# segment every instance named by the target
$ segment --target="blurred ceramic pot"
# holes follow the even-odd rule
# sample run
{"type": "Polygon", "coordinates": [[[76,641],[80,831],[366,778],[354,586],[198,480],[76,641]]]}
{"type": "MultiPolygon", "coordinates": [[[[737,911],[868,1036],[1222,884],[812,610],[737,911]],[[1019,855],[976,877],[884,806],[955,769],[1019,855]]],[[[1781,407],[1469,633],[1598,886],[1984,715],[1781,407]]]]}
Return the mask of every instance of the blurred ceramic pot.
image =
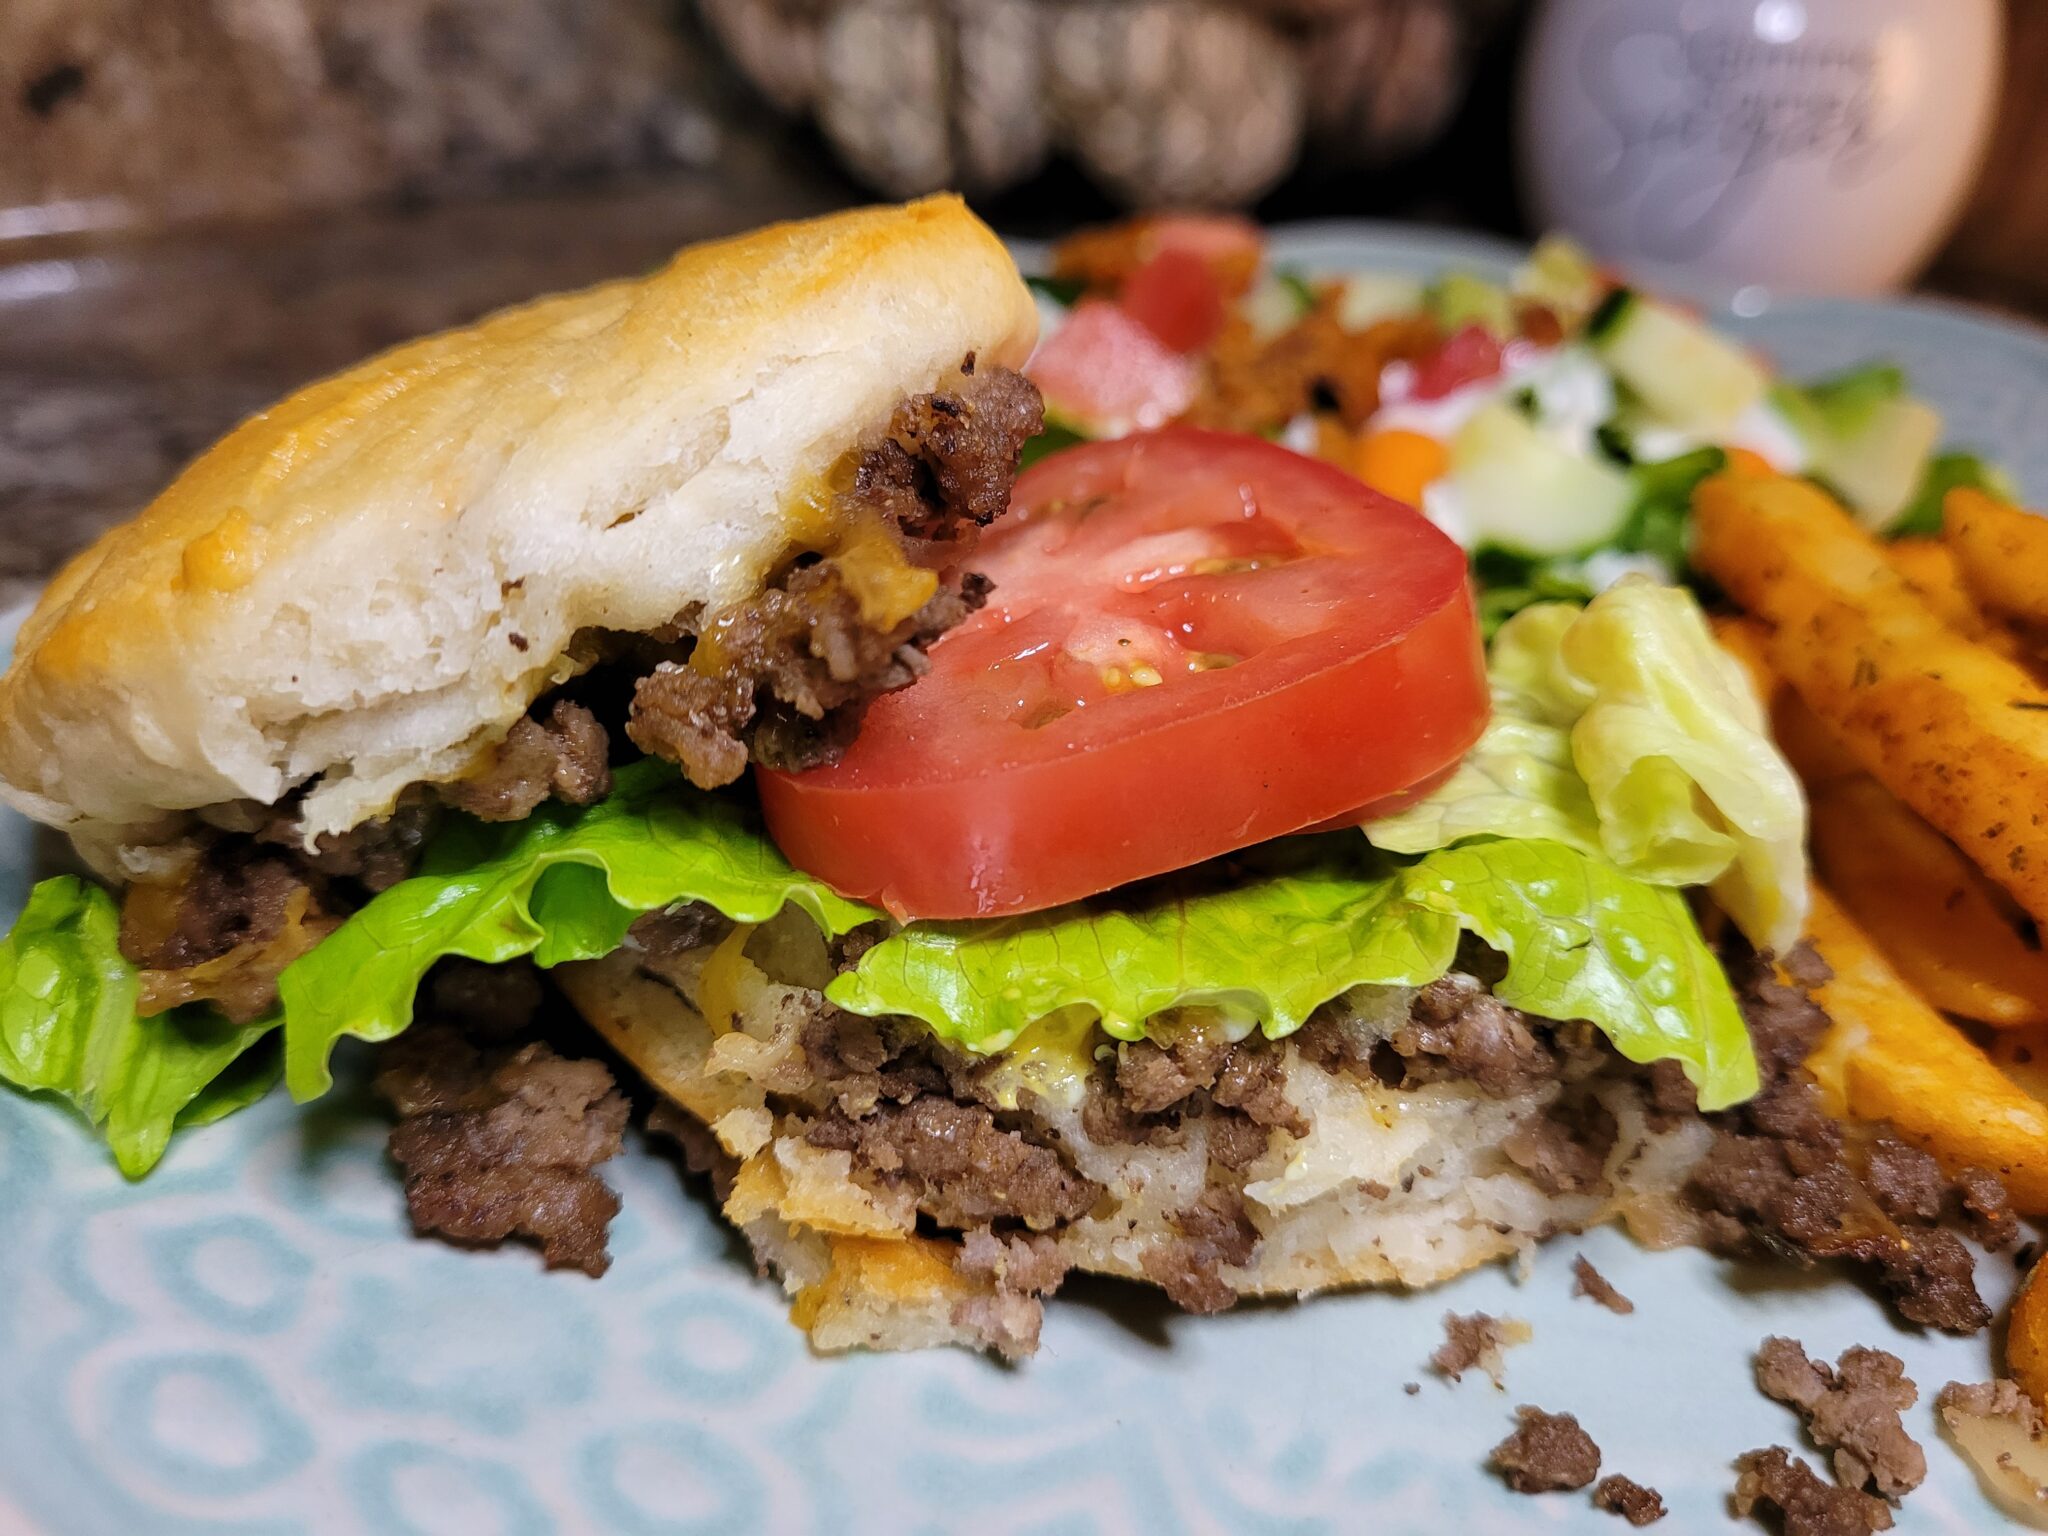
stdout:
{"type": "Polygon", "coordinates": [[[1892,287],[1919,270],[1955,220],[1980,162],[1995,106],[2003,17],[1999,0],[1543,0],[1532,26],[1519,89],[1518,144],[1525,198],[1546,226],[1570,232],[1606,260],[1647,279],[1701,291],[1755,285],[1788,291],[1866,293],[1892,287]]]}

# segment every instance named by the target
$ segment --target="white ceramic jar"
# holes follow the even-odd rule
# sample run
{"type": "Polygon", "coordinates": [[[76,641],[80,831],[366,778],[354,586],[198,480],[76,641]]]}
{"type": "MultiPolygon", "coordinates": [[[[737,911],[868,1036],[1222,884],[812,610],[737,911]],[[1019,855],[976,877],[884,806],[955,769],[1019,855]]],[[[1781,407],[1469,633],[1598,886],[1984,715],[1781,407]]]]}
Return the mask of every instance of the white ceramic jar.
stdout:
{"type": "Polygon", "coordinates": [[[1651,281],[1699,291],[1729,291],[1751,284],[1781,291],[1867,293],[1891,287],[1917,271],[1947,232],[1971,185],[1988,134],[1996,98],[2003,15],[1999,0],[1541,0],[1523,63],[1517,126],[1523,185],[1533,216],[1582,240],[1601,257],[1651,281]]]}

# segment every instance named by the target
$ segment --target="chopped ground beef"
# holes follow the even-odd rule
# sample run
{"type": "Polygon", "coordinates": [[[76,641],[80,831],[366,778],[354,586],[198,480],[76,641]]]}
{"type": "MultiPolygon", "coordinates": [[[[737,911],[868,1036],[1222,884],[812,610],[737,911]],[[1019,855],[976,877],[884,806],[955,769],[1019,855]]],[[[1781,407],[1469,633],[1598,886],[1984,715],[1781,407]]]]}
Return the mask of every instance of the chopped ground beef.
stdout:
{"type": "MultiPolygon", "coordinates": [[[[1766,1083],[1758,1097],[1718,1118],[1716,1141],[1691,1182],[1691,1193],[1708,1217],[1705,1241],[1726,1252],[1768,1251],[1801,1263],[1832,1258],[1869,1266],[1907,1320],[1956,1333],[1976,1332],[1991,1320],[1975,1285],[1973,1255],[1953,1232],[1920,1220],[1915,1213],[1926,1204],[1925,1170],[1904,1147],[1879,1137],[1862,1157],[1842,1125],[1827,1115],[1802,1064],[1827,1027],[1826,1017],[1803,988],[1776,981],[1768,964],[1746,956],[1728,962],[1766,1083]]],[[[1812,974],[1817,963],[1800,952],[1793,974],[1812,974]]]]}
{"type": "Polygon", "coordinates": [[[180,884],[133,884],[124,894],[118,940],[121,951],[140,971],[137,1011],[147,1017],[187,1003],[208,1002],[237,1024],[259,1018],[276,1004],[276,978],[290,963],[318,943],[340,920],[322,909],[318,892],[285,854],[269,852],[244,838],[218,842],[204,852],[180,884]]]}
{"type": "Polygon", "coordinates": [[[1429,1363],[1436,1372],[1457,1383],[1469,1369],[1481,1369],[1499,1388],[1503,1381],[1503,1350],[1527,1342],[1532,1333],[1527,1324],[1515,1319],[1500,1319],[1484,1313],[1463,1314],[1445,1313],[1442,1320],[1444,1342],[1429,1356],[1429,1363]]]}
{"type": "Polygon", "coordinates": [[[1966,1167],[1957,1174],[1953,1182],[1957,1202],[1961,1215],[1979,1242],[1992,1251],[2000,1251],[2015,1246],[2019,1236],[2018,1222],[2004,1184],[1990,1171],[1977,1167],[1966,1167]]]}
{"type": "Polygon", "coordinates": [[[137,883],[125,892],[119,936],[121,953],[140,969],[177,970],[219,959],[242,945],[260,945],[281,931],[291,897],[308,885],[286,854],[260,851],[247,843],[227,841],[207,849],[177,888],[137,883]]]}
{"type": "Polygon", "coordinates": [[[552,704],[518,720],[478,773],[439,787],[443,799],[457,809],[486,821],[522,821],[552,795],[572,805],[591,804],[610,792],[609,741],[605,728],[586,706],[567,699],[556,699],[552,704]]]}
{"type": "Polygon", "coordinates": [[[1311,1126],[1308,1118],[1285,1094],[1285,1069],[1283,1052],[1262,1040],[1231,1046],[1211,1091],[1216,1104],[1238,1110],[1256,1126],[1281,1130],[1297,1138],[1308,1136],[1311,1126]]]}
{"type": "Polygon", "coordinates": [[[301,847],[300,829],[294,816],[278,815],[257,834],[258,841],[284,848],[311,873],[332,881],[350,881],[372,895],[411,877],[423,846],[440,820],[441,800],[425,786],[413,786],[402,794],[390,814],[343,832],[322,834],[311,854],[301,847]]]}
{"type": "Polygon", "coordinates": [[[1032,1144],[1019,1133],[999,1127],[988,1108],[925,1095],[902,1105],[880,1104],[867,1116],[854,1120],[836,1112],[813,1127],[808,1138],[816,1145],[851,1151],[863,1173],[884,1184],[907,1182],[916,1193],[919,1209],[943,1226],[969,1228],[1008,1218],[1042,1230],[1079,1217],[1101,1196],[1101,1187],[1070,1169],[1053,1149],[1032,1144]]]}
{"type": "Polygon", "coordinates": [[[965,1233],[956,1267],[963,1274],[992,1280],[1005,1289],[1023,1294],[1044,1295],[1057,1291],[1069,1268],[1050,1235],[1024,1232],[999,1235],[986,1226],[965,1233]]]}
{"type": "Polygon", "coordinates": [[[1662,1519],[1667,1511],[1661,1495],[1656,1489],[1644,1486],[1620,1474],[1611,1474],[1599,1481],[1591,1498],[1596,1508],[1622,1516],[1630,1526],[1643,1527],[1662,1519]]]}
{"type": "Polygon", "coordinates": [[[1518,1428],[1492,1450],[1489,1461],[1514,1491],[1531,1494],[1584,1488],[1597,1478],[1601,1460],[1599,1448],[1571,1414],[1554,1414],[1530,1406],[1517,1407],[1518,1428]]]}
{"type": "Polygon", "coordinates": [[[732,921],[707,903],[690,902],[646,914],[634,922],[629,930],[629,938],[643,950],[660,959],[671,960],[691,951],[716,943],[732,931],[732,921]]]}
{"type": "Polygon", "coordinates": [[[1178,1104],[1197,1091],[1212,1088],[1232,1048],[1227,1042],[1191,1032],[1176,1039],[1169,1047],[1145,1040],[1120,1044],[1116,1050],[1115,1081],[1129,1110],[1141,1115],[1158,1114],[1178,1104]]]}
{"type": "Polygon", "coordinates": [[[1887,1352],[1858,1347],[1843,1352],[1835,1368],[1810,1359],[1800,1345],[1787,1337],[1768,1337],[1756,1357],[1757,1385],[1767,1395],[1800,1411],[1814,1445],[1832,1453],[1835,1476],[1845,1487],[1866,1488],[1893,1500],[1918,1487],[1927,1473],[1922,1448],[1906,1433],[1899,1415],[1917,1400],[1916,1385],[1904,1376],[1902,1361],[1887,1352]]]}
{"type": "Polygon", "coordinates": [[[1864,1181],[1881,1209],[1894,1220],[1932,1224],[1941,1218],[1947,1186],[1938,1164],[1932,1156],[1904,1142],[1886,1130],[1872,1137],[1866,1156],[1864,1181]]]}
{"type": "Polygon", "coordinates": [[[1147,1277],[1162,1287],[1176,1304],[1193,1313],[1214,1313],[1231,1307],[1238,1293],[1218,1274],[1219,1268],[1249,1263],[1257,1250],[1258,1232],[1247,1215],[1240,1191],[1213,1185],[1171,1218],[1182,1239],[1171,1245],[1148,1249],[1141,1261],[1147,1277]]]}
{"type": "Polygon", "coordinates": [[[1068,1270],[1051,1236],[1034,1233],[997,1234],[985,1226],[965,1233],[954,1268],[963,1275],[994,1282],[994,1294],[967,1298],[953,1307],[953,1320],[1012,1360],[1036,1350],[1044,1314],[1039,1298],[1056,1290],[1068,1270]]]}
{"type": "Polygon", "coordinates": [[[496,1243],[516,1234],[539,1242],[547,1267],[574,1267],[596,1277],[610,1266],[605,1237],[619,1199],[591,1170],[618,1153],[628,1105],[601,1062],[565,1059],[538,1042],[513,1050],[480,1051],[447,1026],[425,1026],[410,1031],[387,1049],[376,1086],[401,1117],[391,1136],[391,1152],[404,1171],[407,1197],[416,1229],[468,1242],[496,1243]]]}
{"type": "Polygon", "coordinates": [[[1807,1463],[1775,1445],[1765,1450],[1750,1451],[1737,1459],[1738,1479],[1731,1504],[1737,1516],[1752,1516],[1766,1525],[1768,1513],[1775,1511],[1781,1536],[1868,1536],[1893,1528],[1891,1509],[1881,1498],[1822,1481],[1807,1463]]]}
{"type": "Polygon", "coordinates": [[[844,496],[844,510],[855,525],[885,529],[905,561],[942,573],[938,591],[914,615],[880,629],[865,619],[861,599],[833,560],[799,560],[756,595],[714,613],[695,605],[676,616],[666,637],[696,650],[655,664],[635,686],[626,733],[640,749],[677,763],[696,784],[711,788],[737,780],[749,761],[797,770],[835,760],[851,740],[867,702],[922,675],[926,645],[981,606],[989,587],[981,577],[959,573],[976,531],[1004,510],[1021,447],[1042,425],[1042,404],[1030,382],[1002,368],[973,374],[971,360],[959,384],[899,405],[884,438],[864,455],[844,496]]]}
{"type": "Polygon", "coordinates": [[[1630,1315],[1635,1311],[1634,1303],[1619,1291],[1582,1255],[1577,1255],[1573,1264],[1574,1282],[1572,1294],[1576,1297],[1585,1297],[1619,1315],[1630,1315]]]}
{"type": "Polygon", "coordinates": [[[1544,1193],[1588,1193],[1604,1185],[1606,1160],[1618,1136],[1615,1118],[1597,1099],[1588,1096],[1522,1122],[1501,1142],[1502,1150],[1544,1193]]]}
{"type": "Polygon", "coordinates": [[[1399,1082],[1412,1085],[1453,1078],[1473,1080],[1485,1093],[1498,1097],[1512,1096],[1555,1076],[1559,1065],[1556,1053],[1534,1033],[1524,1015],[1497,1000],[1475,977],[1456,972],[1422,988],[1416,997],[1410,1021],[1395,1031],[1389,1042],[1400,1066],[1399,1082]]]}
{"type": "Polygon", "coordinates": [[[495,966],[460,958],[441,961],[427,979],[428,1014],[457,1024],[473,1042],[503,1042],[528,1032],[543,1002],[543,989],[538,970],[526,959],[495,966]]]}
{"type": "Polygon", "coordinates": [[[951,1308],[951,1321],[980,1341],[982,1346],[995,1349],[1004,1359],[1015,1361],[1036,1353],[1043,1323],[1043,1307],[1038,1298],[999,1288],[995,1293],[964,1297],[951,1308]]]}
{"type": "Polygon", "coordinates": [[[1212,1108],[1200,1118],[1207,1131],[1207,1150],[1213,1176],[1217,1168],[1240,1174],[1269,1149],[1270,1137],[1269,1130],[1244,1112],[1223,1108],[1212,1108]]]}

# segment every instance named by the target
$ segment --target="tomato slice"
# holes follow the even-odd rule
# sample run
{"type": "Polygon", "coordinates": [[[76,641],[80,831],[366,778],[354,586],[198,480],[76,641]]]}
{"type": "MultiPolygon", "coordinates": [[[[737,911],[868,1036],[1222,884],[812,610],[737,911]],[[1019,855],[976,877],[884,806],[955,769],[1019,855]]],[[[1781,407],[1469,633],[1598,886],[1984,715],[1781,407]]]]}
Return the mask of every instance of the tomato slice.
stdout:
{"type": "Polygon", "coordinates": [[[1147,326],[1110,301],[1090,299],[1080,302],[1039,348],[1025,369],[1055,414],[1104,434],[1161,425],[1184,411],[1193,400],[1197,382],[1196,364],[1168,348],[1147,326]]]}
{"type": "Polygon", "coordinates": [[[996,584],[989,605],[934,645],[926,677],[874,703],[853,746],[836,765],[799,774],[761,772],[758,785],[771,834],[796,865],[903,918],[962,918],[1033,910],[1088,896],[1354,812],[1438,775],[1477,739],[1488,709],[1480,639],[1462,551],[1420,516],[1335,469],[1256,438],[1177,428],[1073,448],[1043,460],[1018,480],[1010,514],[984,535],[977,558],[996,584]]]}
{"type": "Polygon", "coordinates": [[[1503,350],[1499,341],[1482,326],[1473,323],[1458,330],[1435,353],[1418,363],[1410,398],[1421,400],[1439,399],[1466,385],[1494,377],[1502,371],[1503,350]]]}
{"type": "Polygon", "coordinates": [[[1154,334],[1169,349],[1186,355],[1206,348],[1223,329],[1227,319],[1227,302],[1223,289],[1210,265],[1199,255],[1184,249],[1164,249],[1145,263],[1127,280],[1117,300],[1120,307],[1154,334]]]}

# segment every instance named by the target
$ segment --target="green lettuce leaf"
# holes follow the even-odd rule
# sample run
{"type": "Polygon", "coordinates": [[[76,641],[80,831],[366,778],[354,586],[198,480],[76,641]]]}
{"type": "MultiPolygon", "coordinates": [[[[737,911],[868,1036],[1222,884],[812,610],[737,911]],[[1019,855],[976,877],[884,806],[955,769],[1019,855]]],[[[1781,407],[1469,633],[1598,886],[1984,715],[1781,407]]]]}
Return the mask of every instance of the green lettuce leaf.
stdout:
{"type": "Polygon", "coordinates": [[[136,1014],[138,975],[117,948],[118,916],[114,901],[106,892],[70,876],[37,884],[14,928],[0,944],[0,1081],[30,1092],[51,1094],[69,1102],[104,1136],[125,1176],[141,1177],[161,1158],[174,1128],[208,1123],[261,1097],[276,1080],[276,1055],[269,1049],[251,1050],[278,1025],[275,1016],[235,1026],[210,1009],[194,1005],[143,1019],[136,1014]]]}
{"type": "Polygon", "coordinates": [[[1758,945],[1782,951],[1797,941],[1805,907],[1805,804],[1798,782],[1768,736],[1763,712],[1738,664],[1716,645],[1694,600],[1684,590],[1630,577],[1581,610],[1550,604],[1523,610],[1500,629],[1488,659],[1495,712],[1479,742],[1447,782],[1412,808],[1366,826],[1368,840],[1389,852],[1419,854],[1479,835],[1546,839],[1606,856],[1635,878],[1670,886],[1709,884],[1731,917],[1758,945]]]}
{"type": "Polygon", "coordinates": [[[1885,530],[1887,537],[1930,536],[1941,534],[1944,524],[1944,500],[1949,491],[1960,488],[1974,489],[2002,500],[2017,500],[2016,485],[2000,467],[1969,451],[1958,450],[1935,454],[1929,461],[1920,486],[1897,520],[1885,530]]]}
{"type": "Polygon", "coordinates": [[[762,923],[790,904],[809,914],[830,937],[882,916],[794,870],[737,804],[717,797],[684,791],[673,767],[647,759],[618,771],[613,794],[587,809],[548,804],[524,822],[494,825],[458,818],[433,841],[417,875],[379,894],[279,978],[285,1013],[285,1080],[295,1099],[314,1099],[330,1087],[329,1056],[342,1035],[385,1041],[409,1026],[415,992],[431,965],[449,955],[498,964],[529,954],[542,966],[600,957],[616,949],[639,915],[685,901],[704,901],[738,922],[762,923]]]}
{"type": "Polygon", "coordinates": [[[1347,856],[1329,839],[1285,865],[1207,889],[1166,889],[1134,905],[1084,904],[1001,922],[915,923],[878,944],[828,988],[827,997],[854,1013],[911,1015],[966,1049],[988,1054],[1006,1049],[1035,1021],[1065,1009],[1086,1009],[1118,1038],[1141,1038],[1151,1017],[1175,1006],[1220,1006],[1277,1038],[1298,1029],[1317,1005],[1359,984],[1426,984],[1451,968],[1462,932],[1472,932],[1508,957],[1508,976],[1494,989],[1506,1002],[1549,1017],[1589,1019],[1632,1061],[1678,1060],[1710,1109],[1752,1095],[1758,1082],[1748,1037],[1723,972],[1678,892],[1631,879],[1607,860],[1550,841],[1480,840],[1432,852],[1410,865],[1347,856]]]}

